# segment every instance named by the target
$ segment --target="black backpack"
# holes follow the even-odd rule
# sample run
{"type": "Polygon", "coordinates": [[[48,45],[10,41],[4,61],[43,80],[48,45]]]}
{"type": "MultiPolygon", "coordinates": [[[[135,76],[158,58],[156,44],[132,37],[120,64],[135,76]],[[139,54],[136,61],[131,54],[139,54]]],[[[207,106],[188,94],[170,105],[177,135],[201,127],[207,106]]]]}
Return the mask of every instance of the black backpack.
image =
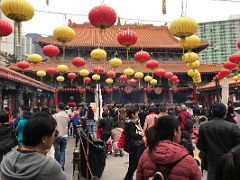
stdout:
{"type": "Polygon", "coordinates": [[[182,160],[187,156],[190,154],[186,154],[186,155],[179,159],[178,161],[168,164],[166,169],[165,170],[161,170],[160,165],[156,165],[156,172],[154,172],[154,173],[150,178],[149,176],[148,180],[167,180],[170,178],[168,177],[171,172],[172,169],[182,160]]]}

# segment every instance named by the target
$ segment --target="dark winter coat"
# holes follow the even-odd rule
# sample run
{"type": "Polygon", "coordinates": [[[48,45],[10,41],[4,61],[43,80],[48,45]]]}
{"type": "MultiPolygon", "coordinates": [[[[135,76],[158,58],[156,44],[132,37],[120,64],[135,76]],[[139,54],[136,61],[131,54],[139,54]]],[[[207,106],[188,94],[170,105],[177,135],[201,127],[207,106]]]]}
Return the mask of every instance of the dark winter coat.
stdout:
{"type": "Polygon", "coordinates": [[[149,148],[145,149],[145,150],[141,157],[138,165],[136,179],[139,180],[145,180],[152,176],[156,171],[156,164],[160,165],[160,169],[165,169],[169,163],[173,163],[181,159],[182,159],[171,171],[169,175],[169,180],[201,180],[201,176],[200,171],[196,162],[192,156],[191,155],[187,155],[188,153],[186,149],[180,145],[171,141],[165,140],[159,142],[151,152],[149,148]]]}

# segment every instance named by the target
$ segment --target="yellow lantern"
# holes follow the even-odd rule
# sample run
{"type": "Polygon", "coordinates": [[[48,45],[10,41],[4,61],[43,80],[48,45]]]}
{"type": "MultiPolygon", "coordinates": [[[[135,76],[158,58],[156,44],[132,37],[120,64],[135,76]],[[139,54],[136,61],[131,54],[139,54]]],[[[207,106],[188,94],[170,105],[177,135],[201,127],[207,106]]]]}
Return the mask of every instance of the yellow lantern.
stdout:
{"type": "Polygon", "coordinates": [[[87,69],[83,69],[79,71],[79,74],[84,77],[88,76],[89,75],[89,71],[87,69]]]}
{"type": "Polygon", "coordinates": [[[128,69],[124,69],[124,75],[129,76],[133,75],[134,74],[134,70],[130,68],[126,68],[128,69]]]}
{"type": "Polygon", "coordinates": [[[118,58],[113,58],[109,61],[109,65],[113,67],[114,68],[116,68],[122,65],[122,60],[118,58]]]}
{"type": "Polygon", "coordinates": [[[240,80],[240,72],[238,75],[238,76],[240,80]]]}
{"type": "Polygon", "coordinates": [[[63,76],[59,76],[55,79],[59,82],[63,82],[65,78],[63,76]]]}
{"type": "Polygon", "coordinates": [[[58,65],[57,68],[57,72],[61,73],[65,73],[68,72],[68,66],[64,65],[58,65]]]}
{"type": "Polygon", "coordinates": [[[1,9],[4,15],[13,20],[17,23],[18,29],[18,44],[20,44],[21,34],[21,22],[31,20],[34,15],[34,9],[32,5],[26,0],[2,0],[1,5],[1,9]]]}
{"type": "Polygon", "coordinates": [[[200,61],[196,60],[198,61],[196,61],[192,63],[187,64],[187,66],[191,69],[197,69],[200,65],[200,61]]]}
{"type": "Polygon", "coordinates": [[[91,58],[94,60],[98,61],[105,60],[107,56],[107,54],[105,50],[98,48],[93,50],[92,50],[90,54],[91,58]]]}
{"type": "Polygon", "coordinates": [[[192,35],[197,31],[198,26],[197,22],[193,19],[188,17],[181,17],[176,19],[171,23],[171,24],[169,29],[171,34],[182,39],[183,39],[192,35]]]}
{"type": "Polygon", "coordinates": [[[104,81],[108,84],[112,84],[113,83],[113,79],[112,78],[108,78],[104,81]]]}
{"type": "Polygon", "coordinates": [[[40,70],[36,72],[36,75],[40,77],[42,77],[46,76],[46,72],[42,70],[40,70]]]}
{"type": "Polygon", "coordinates": [[[141,72],[136,72],[134,75],[135,78],[138,79],[142,79],[144,76],[145,75],[141,72]]]}
{"type": "Polygon", "coordinates": [[[54,39],[60,42],[65,43],[70,41],[74,39],[75,35],[75,32],[71,27],[63,25],[64,26],[59,26],[54,29],[53,34],[53,39],[54,39]]]}
{"type": "Polygon", "coordinates": [[[190,53],[185,53],[182,57],[183,62],[188,63],[192,63],[198,60],[199,58],[198,54],[197,54],[193,52],[188,52],[190,53]]]}
{"type": "Polygon", "coordinates": [[[92,77],[92,79],[96,81],[100,80],[100,75],[98,74],[94,74],[92,77]]]}
{"type": "Polygon", "coordinates": [[[185,48],[183,49],[191,50],[199,46],[201,42],[200,38],[199,37],[195,35],[192,35],[190,36],[185,39],[181,39],[179,43],[180,43],[180,47],[185,48]]]}
{"type": "Polygon", "coordinates": [[[191,70],[188,70],[187,74],[189,75],[187,76],[194,77],[195,73],[193,69],[189,69],[191,70]]]}
{"type": "Polygon", "coordinates": [[[236,81],[240,80],[240,78],[238,76],[234,76],[231,78],[235,81],[236,81]]]}
{"type": "Polygon", "coordinates": [[[152,79],[150,82],[151,85],[153,86],[157,84],[157,80],[156,79],[152,79]]]}
{"type": "Polygon", "coordinates": [[[153,78],[152,76],[145,76],[144,79],[144,81],[149,82],[154,79],[153,78]]]}
{"type": "Polygon", "coordinates": [[[28,62],[31,63],[36,64],[41,62],[42,61],[42,57],[38,54],[32,54],[28,56],[28,62]]]}

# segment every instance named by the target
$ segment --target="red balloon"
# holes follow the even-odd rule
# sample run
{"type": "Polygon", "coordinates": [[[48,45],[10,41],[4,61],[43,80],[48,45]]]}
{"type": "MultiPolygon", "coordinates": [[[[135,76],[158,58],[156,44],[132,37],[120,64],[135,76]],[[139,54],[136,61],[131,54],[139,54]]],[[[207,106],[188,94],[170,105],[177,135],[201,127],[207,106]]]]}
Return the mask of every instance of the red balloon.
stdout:
{"type": "Polygon", "coordinates": [[[127,81],[129,82],[128,83],[133,85],[138,83],[139,82],[135,79],[131,79],[127,81]]]}
{"type": "Polygon", "coordinates": [[[110,71],[106,74],[108,78],[114,78],[115,76],[115,72],[114,71],[110,71]]]}
{"type": "Polygon", "coordinates": [[[103,74],[104,72],[104,68],[102,67],[95,67],[93,70],[94,73],[99,74],[103,74]]]}
{"type": "Polygon", "coordinates": [[[42,50],[42,51],[45,56],[54,57],[58,56],[60,52],[59,48],[57,46],[53,45],[47,45],[43,47],[42,50]]]}
{"type": "Polygon", "coordinates": [[[156,76],[160,76],[161,77],[165,75],[166,71],[163,69],[156,69],[154,73],[156,76]]]}
{"type": "Polygon", "coordinates": [[[68,78],[71,79],[75,79],[77,77],[76,73],[71,72],[69,73],[68,74],[68,78]]]}
{"type": "Polygon", "coordinates": [[[0,19],[0,37],[6,36],[10,35],[13,31],[13,29],[11,25],[12,24],[10,24],[6,21],[2,19],[0,19]]]}
{"type": "Polygon", "coordinates": [[[30,65],[30,63],[26,61],[20,61],[16,63],[17,67],[23,70],[27,69],[30,65]]]}
{"type": "Polygon", "coordinates": [[[223,76],[226,76],[230,74],[232,72],[228,69],[223,68],[223,69],[220,70],[220,74],[223,76]]]}
{"type": "Polygon", "coordinates": [[[129,47],[133,45],[137,42],[138,38],[137,34],[135,34],[137,33],[133,31],[128,29],[128,30],[121,31],[118,36],[117,39],[117,40],[119,44],[124,46],[129,47]]]}
{"type": "Polygon", "coordinates": [[[120,81],[125,81],[129,78],[125,75],[121,75],[119,78],[120,81]]]}
{"type": "Polygon", "coordinates": [[[72,59],[72,64],[77,67],[79,68],[80,67],[84,66],[86,62],[86,60],[80,57],[76,57],[72,59]]]}
{"type": "Polygon", "coordinates": [[[173,73],[171,72],[166,72],[164,76],[165,78],[170,79],[172,76],[173,78],[173,73]]]}
{"type": "Polygon", "coordinates": [[[157,60],[152,59],[152,60],[147,61],[146,64],[146,68],[150,69],[154,69],[158,67],[159,64],[157,60]]]}
{"type": "Polygon", "coordinates": [[[229,56],[229,61],[233,63],[237,63],[236,64],[240,63],[240,53],[235,53],[229,56]]]}
{"type": "Polygon", "coordinates": [[[150,56],[148,52],[144,51],[138,51],[140,52],[136,52],[134,55],[135,62],[136,61],[140,63],[142,63],[148,61],[150,58],[150,56]]]}
{"type": "Polygon", "coordinates": [[[49,67],[48,69],[47,67],[47,72],[49,75],[53,75],[57,73],[57,71],[55,67],[49,67]]]}
{"type": "Polygon", "coordinates": [[[83,81],[85,82],[83,83],[90,83],[91,82],[91,78],[87,77],[84,77],[83,81]]]}
{"type": "Polygon", "coordinates": [[[111,7],[104,5],[99,5],[101,6],[97,6],[91,9],[88,15],[88,18],[91,24],[96,27],[102,29],[108,28],[112,26],[116,21],[117,16],[115,11],[111,7]]]}

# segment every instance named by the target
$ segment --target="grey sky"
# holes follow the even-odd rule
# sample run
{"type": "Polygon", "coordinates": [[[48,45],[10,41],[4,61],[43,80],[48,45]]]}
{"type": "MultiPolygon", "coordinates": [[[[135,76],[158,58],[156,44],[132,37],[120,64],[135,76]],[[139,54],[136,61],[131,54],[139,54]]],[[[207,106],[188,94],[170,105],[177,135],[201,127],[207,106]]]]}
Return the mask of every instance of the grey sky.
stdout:
{"type": "MultiPolygon", "coordinates": [[[[161,10],[162,0],[105,0],[105,4],[111,6],[116,12],[118,16],[122,18],[133,19],[137,19],[159,21],[167,21],[169,22],[181,16],[181,4],[182,0],[167,0],[167,15],[163,17],[161,10]]],[[[226,2],[206,0],[184,0],[187,4],[186,15],[193,18],[199,22],[203,22],[223,20],[227,20],[230,15],[235,14],[240,14],[239,10],[240,8],[240,2],[226,2]]],[[[49,0],[51,5],[47,6],[44,0],[29,0],[32,4],[34,6],[35,10],[60,12],[78,14],[88,15],[88,12],[95,6],[101,4],[102,0],[49,0]]],[[[65,20],[64,15],[35,12],[35,14],[32,20],[23,23],[23,32],[37,33],[44,34],[52,34],[53,29],[58,26],[67,23],[65,20]]],[[[71,19],[73,22],[80,23],[88,21],[87,16],[73,16],[67,15],[66,19],[71,19]]],[[[161,25],[161,22],[155,22],[154,25],[161,25]]],[[[144,24],[153,22],[145,22],[139,22],[144,24]]],[[[133,21],[127,21],[127,23],[131,23],[133,21]]]]}

